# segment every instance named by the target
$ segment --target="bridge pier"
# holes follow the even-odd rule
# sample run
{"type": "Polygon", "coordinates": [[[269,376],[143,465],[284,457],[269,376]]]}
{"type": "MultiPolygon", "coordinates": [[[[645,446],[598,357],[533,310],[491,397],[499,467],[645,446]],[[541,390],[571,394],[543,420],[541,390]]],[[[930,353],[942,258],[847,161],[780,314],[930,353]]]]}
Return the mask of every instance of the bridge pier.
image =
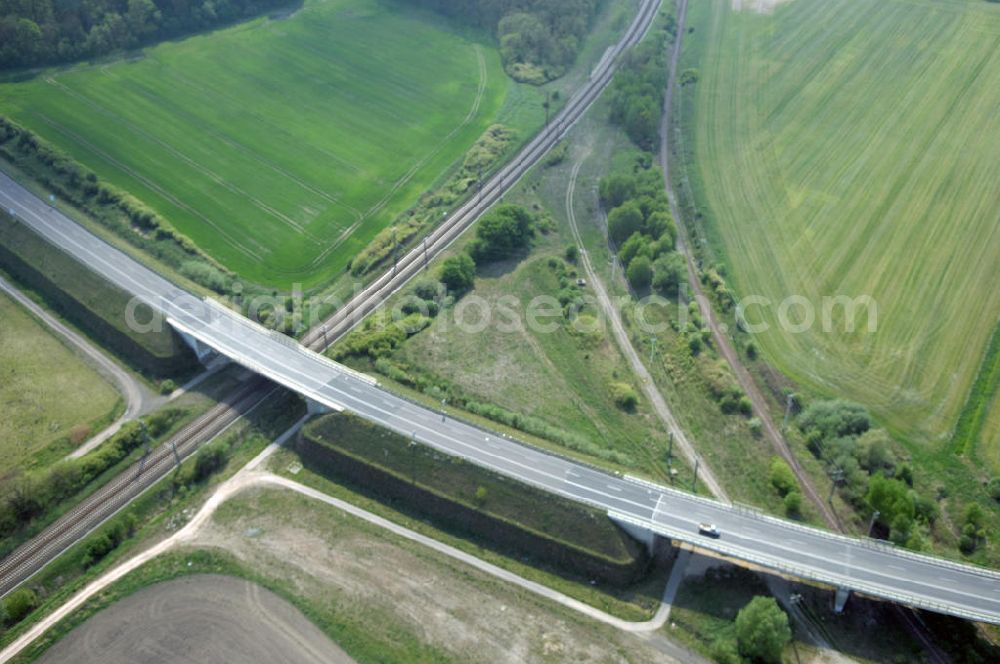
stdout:
{"type": "Polygon", "coordinates": [[[846,603],[850,595],[851,590],[844,588],[838,588],[836,591],[834,609],[836,614],[840,614],[843,613],[846,603]]]}

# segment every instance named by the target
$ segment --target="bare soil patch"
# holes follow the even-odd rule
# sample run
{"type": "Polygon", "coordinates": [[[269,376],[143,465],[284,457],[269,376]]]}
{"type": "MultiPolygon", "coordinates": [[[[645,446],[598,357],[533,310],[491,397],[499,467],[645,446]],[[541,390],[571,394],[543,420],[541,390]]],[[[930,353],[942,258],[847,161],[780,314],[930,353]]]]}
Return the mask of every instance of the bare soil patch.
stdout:
{"type": "Polygon", "coordinates": [[[97,613],[50,648],[39,661],[45,663],[104,664],[141,661],[148,664],[183,661],[196,661],[204,664],[240,662],[352,664],[353,660],[293,606],[273,593],[249,581],[220,575],[196,575],[149,586],[97,613]]]}
{"type": "Polygon", "coordinates": [[[564,612],[460,563],[444,559],[434,553],[409,544],[331,508],[290,493],[264,489],[250,489],[221,506],[211,522],[201,530],[193,545],[224,549],[247,566],[267,574],[314,605],[327,606],[343,620],[357,620],[374,642],[386,637],[398,642],[412,639],[445,652],[461,662],[517,663],[538,661],[609,662],[663,662],[665,657],[644,641],[564,612]]]}

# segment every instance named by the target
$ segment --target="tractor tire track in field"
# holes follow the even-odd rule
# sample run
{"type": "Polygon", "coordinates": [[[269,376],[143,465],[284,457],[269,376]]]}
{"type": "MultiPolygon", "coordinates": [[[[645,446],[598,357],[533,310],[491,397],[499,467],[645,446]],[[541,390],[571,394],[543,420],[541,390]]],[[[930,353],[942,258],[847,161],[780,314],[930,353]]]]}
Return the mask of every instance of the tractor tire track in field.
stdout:
{"type": "Polygon", "coordinates": [[[657,387],[651,375],[636,351],[623,325],[620,313],[613,304],[602,281],[594,269],[580,233],[575,214],[574,201],[575,188],[580,169],[590,154],[590,148],[575,163],[570,174],[566,194],[566,207],[567,219],[575,242],[580,251],[581,263],[590,281],[599,305],[607,317],[615,339],[657,416],[677,442],[680,450],[692,467],[699,463],[701,478],[707,488],[718,500],[729,501],[728,496],[705,461],[701,459],[657,387]]]}
{"type": "Polygon", "coordinates": [[[673,46],[668,66],[668,83],[664,98],[664,106],[660,129],[661,141],[659,158],[671,212],[677,222],[678,231],[677,248],[686,259],[689,283],[702,316],[711,330],[714,341],[720,353],[732,369],[742,390],[747,394],[752,403],[754,414],[761,420],[764,431],[773,448],[792,468],[805,494],[817,509],[829,528],[840,531],[845,530],[840,519],[815,488],[772,418],[767,401],[739,357],[726,333],[721,329],[711,304],[703,291],[687,236],[687,228],[679,209],[670,174],[670,149],[671,113],[676,82],[676,72],[682,45],[688,1],[679,0],[677,14],[677,37],[673,46]]]}
{"type": "Polygon", "coordinates": [[[315,266],[345,242],[362,223],[383,209],[397,192],[410,181],[423,166],[441,152],[457,133],[466,127],[477,115],[488,83],[488,71],[482,51],[479,45],[475,45],[474,49],[477,57],[479,72],[479,82],[476,96],[469,112],[460,124],[454,127],[434,148],[413,164],[401,178],[397,180],[385,194],[357,220],[340,234],[336,240],[312,261],[311,267],[315,266]]]}
{"type": "MultiPolygon", "coordinates": [[[[194,93],[198,98],[206,100],[210,99],[221,100],[225,102],[222,106],[233,107],[245,106],[245,102],[216,90],[208,89],[173,70],[169,77],[170,82],[183,86],[194,93]]],[[[275,124],[266,117],[254,111],[250,108],[242,108],[243,112],[249,117],[258,122],[261,127],[271,134],[284,137],[292,141],[298,140],[283,127],[279,124],[275,124]]],[[[344,158],[317,145],[305,145],[304,149],[312,150],[336,162],[355,175],[361,174],[363,169],[344,158]]],[[[355,208],[350,208],[359,213],[355,208]]]]}
{"type": "Polygon", "coordinates": [[[332,204],[343,208],[360,217],[361,211],[341,201],[339,196],[332,195],[320,188],[309,183],[248,146],[222,132],[216,130],[211,123],[170,102],[145,86],[139,85],[136,81],[123,81],[133,92],[153,103],[169,108],[170,114],[181,117],[189,124],[197,127],[207,135],[215,139],[227,147],[246,156],[270,170],[282,176],[305,191],[321,198],[332,204]]]}
{"type": "Polygon", "coordinates": [[[91,108],[96,112],[126,127],[134,133],[154,143],[173,156],[233,194],[249,201],[262,212],[287,225],[317,245],[321,244],[320,240],[308,232],[302,224],[232,183],[211,169],[121,116],[53,78],[49,77],[45,81],[91,108]]]}
{"type": "MultiPolygon", "coordinates": [[[[158,194],[175,206],[203,221],[219,234],[231,247],[248,257],[258,260],[263,260],[262,254],[248,247],[234,238],[215,222],[179,199],[154,181],[144,176],[81,136],[44,114],[35,114],[40,120],[56,131],[70,138],[86,148],[119,170],[137,180],[150,190],[158,194]]],[[[244,236],[260,251],[267,251],[266,247],[257,242],[251,236],[244,236]]]]}
{"type": "MultiPolygon", "coordinates": [[[[669,60],[668,79],[660,130],[661,138],[659,159],[672,214],[677,222],[678,232],[678,248],[686,258],[689,280],[703,317],[709,326],[721,353],[736,375],[741,387],[751,399],[754,412],[761,420],[766,434],[776,452],[790,465],[807,497],[819,510],[825,522],[833,531],[846,532],[846,528],[831,507],[821,498],[773,421],[766,400],[736,352],[729,338],[720,328],[710,302],[704,294],[697,273],[686,226],[680,214],[670,172],[671,154],[670,132],[675,128],[672,118],[673,94],[676,88],[677,69],[685,27],[688,0],[678,0],[677,38],[669,60]]],[[[895,612],[912,636],[923,646],[928,657],[936,663],[946,663],[951,660],[934,642],[918,612],[894,604],[895,612]]]]}

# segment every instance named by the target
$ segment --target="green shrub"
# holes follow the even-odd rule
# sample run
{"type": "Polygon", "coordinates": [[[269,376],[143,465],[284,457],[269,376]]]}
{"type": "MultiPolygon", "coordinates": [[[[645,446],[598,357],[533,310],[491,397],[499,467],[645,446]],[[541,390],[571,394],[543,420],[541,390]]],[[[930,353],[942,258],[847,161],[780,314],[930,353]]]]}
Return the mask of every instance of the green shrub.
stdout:
{"type": "Polygon", "coordinates": [[[470,255],[463,253],[447,258],[442,264],[439,274],[440,281],[444,284],[449,291],[460,294],[465,292],[473,287],[475,278],[476,264],[470,255]]]}
{"type": "Polygon", "coordinates": [[[777,490],[780,495],[785,496],[798,489],[798,482],[794,473],[791,468],[785,460],[779,457],[772,457],[769,466],[768,476],[770,484],[777,490]]]}
{"type": "Polygon", "coordinates": [[[613,401],[619,408],[627,412],[634,412],[638,404],[638,397],[635,391],[629,384],[620,382],[612,382],[609,387],[613,401]]]}
{"type": "Polygon", "coordinates": [[[786,515],[790,517],[795,517],[801,515],[802,495],[797,491],[790,491],[784,496],[783,503],[786,515]]]}
{"type": "Polygon", "coordinates": [[[21,588],[13,592],[4,599],[4,611],[7,625],[14,625],[22,620],[38,606],[39,602],[38,598],[33,590],[26,588],[21,588]]]}
{"type": "Polygon", "coordinates": [[[1000,477],[994,477],[987,483],[987,490],[990,496],[993,500],[1000,501],[1000,477]]]}
{"type": "Polygon", "coordinates": [[[736,629],[739,652],[754,661],[767,662],[781,662],[783,650],[791,639],[791,631],[786,614],[772,597],[757,596],[739,612],[736,618],[736,629]]]}
{"type": "Polygon", "coordinates": [[[640,255],[633,259],[627,270],[627,277],[633,288],[640,290],[645,290],[650,286],[653,275],[652,265],[650,259],[644,255],[640,255]]]}
{"type": "Polygon", "coordinates": [[[468,253],[477,264],[481,264],[510,257],[529,246],[535,231],[535,219],[527,209],[517,205],[505,204],[494,208],[482,216],[476,225],[476,238],[468,245],[468,253]]]}
{"type": "Polygon", "coordinates": [[[859,435],[867,431],[871,426],[871,419],[866,409],[861,405],[841,400],[817,401],[811,404],[798,418],[799,427],[804,432],[815,430],[819,431],[826,439],[841,436],[859,435]]]}

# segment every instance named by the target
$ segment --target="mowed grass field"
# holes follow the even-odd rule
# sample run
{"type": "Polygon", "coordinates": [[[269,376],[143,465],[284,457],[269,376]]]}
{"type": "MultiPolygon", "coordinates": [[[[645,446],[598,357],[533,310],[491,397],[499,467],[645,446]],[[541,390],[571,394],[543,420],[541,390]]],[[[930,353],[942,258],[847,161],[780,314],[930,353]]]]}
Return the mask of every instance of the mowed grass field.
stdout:
{"type": "Polygon", "coordinates": [[[30,466],[44,449],[54,441],[70,435],[75,426],[87,427],[109,416],[120,400],[114,388],[7,295],[0,293],[0,413],[0,478],[15,469],[30,466]]]}
{"type": "Polygon", "coordinates": [[[43,73],[28,81],[0,85],[0,111],[34,130],[157,210],[213,257],[247,279],[276,288],[320,284],[341,271],[353,255],[422,193],[490,125],[510,86],[496,50],[453,32],[429,13],[418,13],[384,0],[307,0],[303,8],[286,18],[265,18],[149,49],[140,57],[43,73]]]}
{"type": "MultiPolygon", "coordinates": [[[[733,10],[731,0],[695,0],[690,9],[695,32],[687,42],[687,66],[699,67],[692,124],[695,194],[706,213],[706,233],[722,250],[738,293],[771,298],[772,307],[751,307],[752,319],[772,326],[757,337],[769,360],[794,379],[822,393],[849,398],[869,405],[890,428],[916,442],[946,441],[967,398],[1000,312],[1000,5],[962,0],[792,0],[768,14],[733,10]],[[869,333],[863,315],[854,332],[845,331],[845,316],[834,314],[830,331],[822,329],[822,296],[869,296],[877,302],[877,331],[869,333]],[[778,326],[778,304],[789,295],[803,295],[814,304],[818,321],[805,333],[794,333],[778,326]]],[[[998,417],[988,418],[983,439],[997,440],[998,417]]],[[[791,309],[791,319],[799,322],[802,308],[791,309]]]]}

